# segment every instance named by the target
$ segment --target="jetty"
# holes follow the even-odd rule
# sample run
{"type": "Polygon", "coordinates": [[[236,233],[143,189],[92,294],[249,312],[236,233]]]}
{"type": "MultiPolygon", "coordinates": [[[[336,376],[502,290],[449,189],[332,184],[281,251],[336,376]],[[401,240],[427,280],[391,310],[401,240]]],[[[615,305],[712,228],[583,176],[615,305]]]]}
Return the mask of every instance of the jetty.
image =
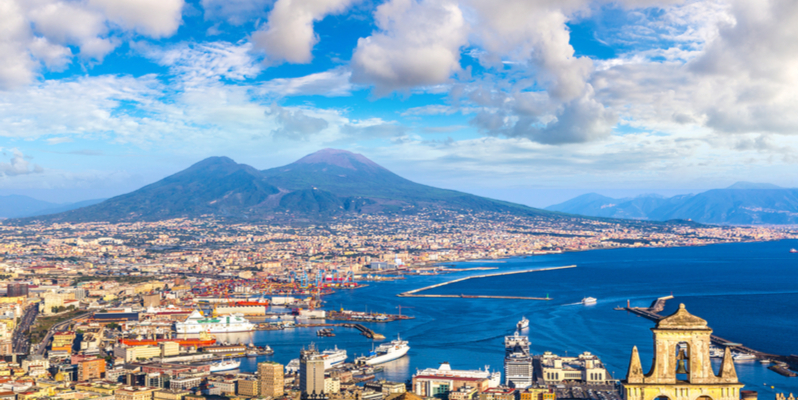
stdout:
{"type": "MultiPolygon", "coordinates": [[[[722,347],[726,347],[735,352],[754,355],[760,360],[769,360],[778,363],[770,369],[785,376],[797,376],[797,374],[789,370],[785,365],[791,365],[795,370],[797,367],[797,355],[788,356],[772,354],[763,352],[750,348],[739,343],[735,343],[731,341],[716,335],[711,335],[710,339],[712,343],[722,347]]],[[[631,307],[629,300],[626,307],[616,307],[615,310],[622,310],[650,320],[656,322],[664,318],[660,313],[664,308],[666,301],[674,297],[671,295],[657,298],[648,308],[640,307],[631,307]]]]}
{"type": "Polygon", "coordinates": [[[498,273],[478,275],[461,278],[416,289],[401,293],[396,296],[401,297],[417,297],[440,298],[472,298],[495,299],[512,299],[535,300],[543,300],[548,301],[553,299],[546,297],[509,296],[477,295],[467,295],[463,294],[455,295],[443,295],[419,294],[421,292],[468,280],[518,274],[556,270],[574,268],[578,265],[567,265],[569,266],[550,267],[498,273]]]}

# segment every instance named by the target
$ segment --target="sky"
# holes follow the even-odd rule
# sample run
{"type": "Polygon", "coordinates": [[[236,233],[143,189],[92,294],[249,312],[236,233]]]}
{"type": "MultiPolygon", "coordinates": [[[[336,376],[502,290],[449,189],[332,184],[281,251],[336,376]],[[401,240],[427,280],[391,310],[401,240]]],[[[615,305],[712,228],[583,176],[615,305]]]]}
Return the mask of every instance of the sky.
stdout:
{"type": "Polygon", "coordinates": [[[322,148],[340,148],[360,153],[400,175],[417,182],[538,206],[549,205],[588,192],[616,195],[695,193],[747,181],[798,187],[798,1],[514,0],[5,0],[0,5],[0,194],[22,194],[57,203],[109,197],[131,191],[186,168],[209,156],[227,156],[260,169],[284,165],[322,148]]]}

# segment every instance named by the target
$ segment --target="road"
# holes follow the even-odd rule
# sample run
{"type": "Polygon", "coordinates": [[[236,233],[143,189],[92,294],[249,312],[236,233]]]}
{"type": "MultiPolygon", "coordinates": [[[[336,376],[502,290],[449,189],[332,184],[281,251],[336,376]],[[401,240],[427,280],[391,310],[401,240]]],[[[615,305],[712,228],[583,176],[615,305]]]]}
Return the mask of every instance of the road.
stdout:
{"type": "Polygon", "coordinates": [[[91,314],[93,312],[87,312],[76,316],[61,322],[52,326],[43,340],[34,349],[35,354],[44,355],[45,352],[55,332],[62,330],[64,326],[68,326],[73,320],[81,318],[91,314]]]}
{"type": "Polygon", "coordinates": [[[15,354],[22,354],[27,355],[30,347],[30,343],[26,334],[34,322],[36,317],[38,314],[38,307],[34,305],[27,308],[13,334],[12,340],[13,348],[12,352],[15,354]]]}

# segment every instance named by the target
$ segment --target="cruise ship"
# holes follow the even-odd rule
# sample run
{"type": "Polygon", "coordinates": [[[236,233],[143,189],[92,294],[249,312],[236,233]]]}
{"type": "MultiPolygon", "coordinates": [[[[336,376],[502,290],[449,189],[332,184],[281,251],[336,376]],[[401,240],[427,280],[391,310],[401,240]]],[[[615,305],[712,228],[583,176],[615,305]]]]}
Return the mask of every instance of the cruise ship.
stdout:
{"type": "Polygon", "coordinates": [[[517,323],[517,330],[522,330],[528,328],[529,324],[529,321],[524,315],[521,320],[517,323]]]}
{"type": "Polygon", "coordinates": [[[194,334],[198,334],[203,332],[210,333],[218,333],[247,332],[254,331],[256,326],[244,318],[242,314],[235,314],[223,317],[205,317],[198,310],[194,310],[184,322],[175,322],[175,329],[177,333],[194,334]]]}
{"type": "Polygon", "coordinates": [[[240,361],[230,360],[224,360],[217,363],[212,363],[210,367],[210,372],[216,372],[232,370],[239,368],[240,364],[240,361]]]}
{"type": "Polygon", "coordinates": [[[375,365],[384,363],[398,359],[404,356],[409,350],[408,342],[401,340],[398,335],[398,339],[390,342],[382,344],[368,356],[364,357],[360,357],[355,361],[359,364],[375,365]]]}
{"type": "Polygon", "coordinates": [[[347,353],[345,349],[340,350],[336,345],[333,350],[329,349],[323,351],[322,355],[324,362],[324,368],[329,369],[336,365],[343,363],[347,358],[347,353]]]}

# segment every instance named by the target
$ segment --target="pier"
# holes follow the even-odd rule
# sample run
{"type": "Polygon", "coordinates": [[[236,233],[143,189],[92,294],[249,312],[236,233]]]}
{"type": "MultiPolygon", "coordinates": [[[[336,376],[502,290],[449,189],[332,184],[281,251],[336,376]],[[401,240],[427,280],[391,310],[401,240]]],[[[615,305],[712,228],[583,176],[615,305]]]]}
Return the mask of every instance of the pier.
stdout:
{"type": "Polygon", "coordinates": [[[441,298],[473,298],[496,299],[512,299],[535,300],[552,300],[548,297],[505,296],[481,295],[442,295],[420,294],[418,293],[425,291],[468,280],[508,275],[528,273],[573,268],[578,267],[575,265],[568,265],[570,266],[551,267],[507,272],[479,275],[461,278],[401,293],[396,296],[401,297],[418,297],[441,298]]]}
{"type": "MultiPolygon", "coordinates": [[[[797,356],[790,356],[778,355],[762,352],[728,340],[712,334],[710,338],[712,343],[722,347],[726,347],[735,352],[754,355],[760,360],[768,360],[780,363],[769,368],[772,370],[786,376],[798,376],[795,372],[790,371],[785,365],[789,365],[796,369],[797,367],[797,356]]],[[[648,308],[640,307],[631,307],[629,301],[627,307],[618,307],[614,310],[623,310],[652,321],[657,322],[665,317],[658,313],[663,311],[666,300],[674,298],[671,295],[657,298],[648,308]]]]}
{"type": "Polygon", "coordinates": [[[329,323],[316,323],[312,324],[296,324],[295,326],[299,328],[320,327],[335,327],[354,328],[360,331],[362,335],[368,338],[376,340],[384,340],[385,336],[379,333],[375,332],[361,324],[343,323],[337,323],[333,324],[329,323]]]}

